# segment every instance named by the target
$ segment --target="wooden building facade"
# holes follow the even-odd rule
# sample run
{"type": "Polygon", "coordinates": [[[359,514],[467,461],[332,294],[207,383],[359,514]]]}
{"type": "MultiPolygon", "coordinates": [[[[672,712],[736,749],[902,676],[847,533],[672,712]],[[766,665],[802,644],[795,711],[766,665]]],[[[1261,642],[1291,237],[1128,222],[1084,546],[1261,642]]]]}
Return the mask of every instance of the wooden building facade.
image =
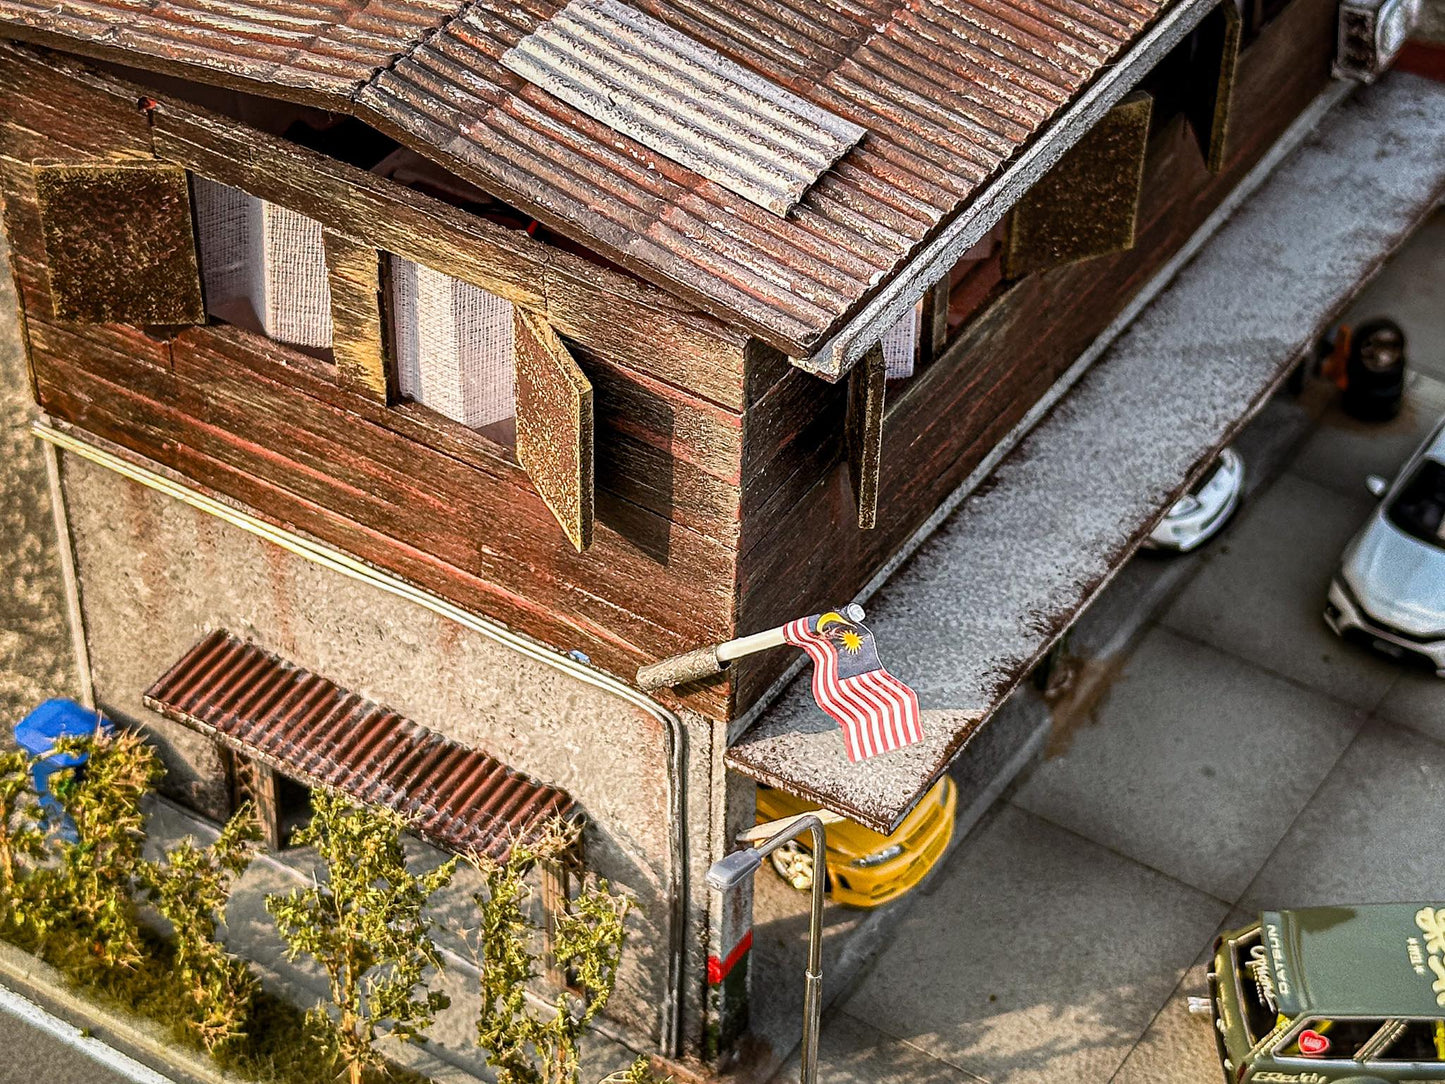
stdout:
{"type": "MultiPolygon", "coordinates": [[[[54,10],[23,0],[0,0],[0,187],[36,402],[55,431],[296,538],[346,554],[370,570],[626,683],[643,663],[813,613],[856,595],[979,468],[1330,82],[1339,0],[1070,0],[961,5],[877,3],[861,14],[827,4],[646,2],[643,13],[866,133],[812,178],[781,215],[737,193],[739,168],[687,167],[515,74],[511,50],[560,14],[551,1],[507,10],[406,0],[131,7],[95,0],[54,10]]],[[[677,868],[701,870],[752,816],[750,783],[723,767],[731,727],[765,700],[792,659],[772,651],[657,699],[690,736],[680,771],[694,791],[655,839],[656,801],[632,819],[628,800],[561,779],[586,725],[572,718],[533,743],[502,722],[450,733],[573,790],[608,876],[661,889],[640,944],[644,960],[708,952],[723,921],[699,884],[675,886],[677,868]]],[[[725,1052],[746,1022],[745,993],[710,994],[697,961],[683,964],[672,1024],[650,1022],[648,1008],[673,996],[639,974],[617,1004],[618,1017],[670,1055],[725,1052]]],[[[80,590],[90,637],[133,619],[124,600],[81,560],[80,590]]],[[[234,600],[209,605],[201,578],[155,590],[190,596],[187,638],[238,619],[234,600]]],[[[146,679],[114,667],[98,699],[138,709],[142,692],[180,653],[146,679]]],[[[180,539],[152,508],[145,561],[186,562],[180,539]]],[[[412,680],[377,678],[404,710],[445,733],[412,680]]],[[[257,615],[255,637],[281,655],[288,637],[257,615]]],[[[299,636],[300,664],[315,670],[325,647],[299,636]]],[[[190,799],[212,815],[222,813],[199,782],[190,799]]],[[[374,661],[356,657],[343,666],[359,684],[374,661]]],[[[617,757],[659,760],[649,739],[617,757]]]]}

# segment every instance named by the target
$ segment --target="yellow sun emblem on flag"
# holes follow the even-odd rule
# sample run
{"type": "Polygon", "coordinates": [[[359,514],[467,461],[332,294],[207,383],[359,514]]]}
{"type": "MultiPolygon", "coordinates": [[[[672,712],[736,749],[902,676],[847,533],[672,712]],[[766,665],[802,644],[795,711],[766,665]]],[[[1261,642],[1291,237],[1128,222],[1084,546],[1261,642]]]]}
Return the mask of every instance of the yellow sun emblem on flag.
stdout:
{"type": "Polygon", "coordinates": [[[863,640],[860,634],[853,629],[842,630],[841,638],[842,644],[845,650],[851,654],[855,654],[859,652],[862,646],[863,640]]]}

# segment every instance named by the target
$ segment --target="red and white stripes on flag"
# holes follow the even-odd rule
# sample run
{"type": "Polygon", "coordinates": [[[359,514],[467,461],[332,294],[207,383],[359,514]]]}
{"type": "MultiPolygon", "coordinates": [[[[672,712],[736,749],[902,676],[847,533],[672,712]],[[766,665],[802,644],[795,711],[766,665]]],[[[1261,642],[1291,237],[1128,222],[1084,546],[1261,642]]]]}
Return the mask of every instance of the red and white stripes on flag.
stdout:
{"type": "Polygon", "coordinates": [[[783,627],[784,640],[806,651],[813,664],[812,692],[819,707],[841,725],[849,761],[856,762],[913,744],[923,739],[917,693],[882,667],[878,659],[871,632],[859,623],[845,621],[838,613],[799,618],[783,627]],[[845,628],[856,636],[855,645],[840,652],[837,640],[816,630],[821,619],[832,619],[828,627],[840,635],[845,628]]]}

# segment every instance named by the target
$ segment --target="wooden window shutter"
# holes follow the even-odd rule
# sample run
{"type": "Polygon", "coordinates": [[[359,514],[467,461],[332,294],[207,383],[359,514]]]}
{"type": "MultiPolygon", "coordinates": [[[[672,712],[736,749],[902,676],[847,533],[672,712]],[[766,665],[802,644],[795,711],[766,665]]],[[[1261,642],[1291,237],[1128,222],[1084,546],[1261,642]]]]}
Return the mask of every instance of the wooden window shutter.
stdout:
{"type": "Polygon", "coordinates": [[[592,386],[559,337],[544,319],[517,306],[514,312],[516,403],[516,453],[519,463],[526,469],[537,492],[559,522],[570,541],[580,553],[591,544],[594,514],[593,418],[592,386]]]}
{"type": "Polygon", "coordinates": [[[371,245],[348,238],[329,230],[323,230],[323,243],[331,287],[332,347],[336,363],[338,381],[342,386],[383,404],[394,401],[394,384],[382,327],[381,254],[371,245]]]}
{"type": "Polygon", "coordinates": [[[1012,212],[1005,258],[1006,276],[1016,277],[1056,266],[1129,249],[1133,246],[1153,99],[1141,92],[1131,95],[1104,116],[1060,161],[1023,196],[1012,212]]]}
{"type": "Polygon", "coordinates": [[[882,454],[887,366],[881,341],[858,361],[850,375],[846,428],[849,473],[856,499],[859,529],[869,530],[876,527],[879,486],[882,454]]]}
{"type": "Polygon", "coordinates": [[[1204,19],[1194,33],[1194,53],[1187,71],[1187,98],[1184,108],[1185,117],[1194,132],[1209,170],[1215,174],[1223,170],[1228,147],[1229,117],[1243,34],[1243,19],[1233,0],[1223,0],[1204,19]]]}
{"type": "Polygon", "coordinates": [[[55,318],[77,322],[146,325],[200,324],[206,321],[197,261],[187,175],[182,168],[156,162],[36,165],[35,178],[55,318]]]}

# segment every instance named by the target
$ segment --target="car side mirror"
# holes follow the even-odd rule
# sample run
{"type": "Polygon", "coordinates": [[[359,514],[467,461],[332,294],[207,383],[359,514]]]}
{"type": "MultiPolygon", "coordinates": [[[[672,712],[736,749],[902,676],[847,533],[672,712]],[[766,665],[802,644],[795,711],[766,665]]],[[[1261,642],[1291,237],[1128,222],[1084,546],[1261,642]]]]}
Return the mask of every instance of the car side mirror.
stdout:
{"type": "Polygon", "coordinates": [[[1378,475],[1371,474],[1366,477],[1365,482],[1365,486],[1372,495],[1377,498],[1382,498],[1385,494],[1388,488],[1388,480],[1378,475]]]}

